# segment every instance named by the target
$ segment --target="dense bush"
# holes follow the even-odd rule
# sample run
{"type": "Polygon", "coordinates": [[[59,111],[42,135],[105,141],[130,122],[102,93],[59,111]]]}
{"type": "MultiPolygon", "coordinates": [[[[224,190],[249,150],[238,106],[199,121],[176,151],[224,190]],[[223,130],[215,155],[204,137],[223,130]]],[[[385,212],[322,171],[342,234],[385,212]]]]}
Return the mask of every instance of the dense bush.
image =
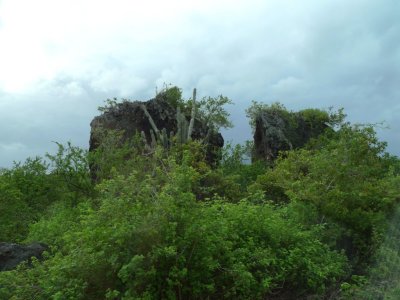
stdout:
{"type": "MultiPolygon", "coordinates": [[[[400,160],[385,153],[385,144],[378,141],[372,126],[351,126],[343,121],[343,113],[331,114],[317,110],[305,110],[300,113],[307,122],[327,118],[331,125],[330,130],[301,149],[285,152],[272,166],[260,161],[248,162],[251,146],[228,146],[220,153],[221,161],[215,167],[206,163],[203,143],[193,141],[168,148],[157,147],[145,155],[139,136],[120,144],[120,132],[103,132],[103,144],[90,154],[70,144],[60,145],[57,154],[28,160],[0,173],[0,241],[26,242],[41,241],[51,246],[43,261],[33,261],[33,267],[21,264],[18,269],[0,273],[0,299],[330,299],[395,299],[399,294],[399,240],[400,160]]],[[[180,89],[170,91],[171,101],[182,105],[180,89]]],[[[277,104],[273,108],[285,112],[285,108],[277,104]]]]}
{"type": "Polygon", "coordinates": [[[355,267],[365,269],[365,263],[369,263],[371,259],[381,243],[387,228],[387,221],[399,200],[400,177],[394,174],[389,162],[393,159],[383,153],[385,144],[378,141],[372,127],[351,127],[346,124],[330,139],[321,138],[325,144],[313,150],[303,149],[289,152],[286,157],[278,160],[275,167],[259,177],[252,189],[261,189],[269,199],[285,203],[290,202],[304,208],[303,222],[311,224],[326,224],[327,229],[325,242],[339,249],[344,249],[355,267]]]}
{"type": "MultiPolygon", "coordinates": [[[[305,229],[299,224],[288,218],[285,211],[268,204],[258,205],[242,201],[236,204],[217,199],[207,202],[198,202],[191,189],[200,176],[196,170],[184,161],[182,165],[176,165],[172,159],[162,161],[168,170],[168,180],[159,188],[154,188],[160,183],[157,176],[140,180],[134,173],[128,177],[118,176],[98,185],[100,206],[97,210],[83,204],[80,208],[80,216],[76,218],[62,208],[53,217],[53,221],[43,220],[33,226],[33,235],[61,247],[42,264],[33,269],[10,272],[19,279],[6,285],[3,278],[3,294],[14,293],[19,297],[34,293],[38,299],[102,299],[108,297],[112,299],[121,297],[125,299],[160,298],[176,299],[199,298],[261,298],[273,293],[278,294],[290,289],[292,294],[300,296],[307,293],[323,293],[326,287],[344,274],[345,256],[331,250],[318,239],[319,226],[305,229]],[[63,230],[57,225],[62,218],[66,222],[63,230]],[[78,224],[69,226],[68,220],[72,218],[78,224]],[[35,289],[40,285],[40,293],[35,289]]],[[[158,173],[166,169],[157,169],[158,173]]]]}

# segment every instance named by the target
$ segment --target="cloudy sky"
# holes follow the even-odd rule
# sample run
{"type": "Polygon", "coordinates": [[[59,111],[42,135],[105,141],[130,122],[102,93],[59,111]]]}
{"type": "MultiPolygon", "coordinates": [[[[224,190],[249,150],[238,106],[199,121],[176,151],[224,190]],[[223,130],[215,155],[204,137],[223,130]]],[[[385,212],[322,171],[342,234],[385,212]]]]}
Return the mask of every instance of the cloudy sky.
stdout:
{"type": "Polygon", "coordinates": [[[145,100],[154,96],[156,87],[160,88],[166,82],[182,87],[185,97],[189,97],[192,89],[196,86],[200,96],[224,94],[236,103],[229,108],[235,128],[224,133],[226,139],[241,142],[252,137],[244,111],[254,99],[268,103],[279,101],[290,109],[344,107],[350,121],[367,123],[385,122],[389,129],[379,129],[379,137],[389,143],[388,149],[392,154],[400,155],[400,33],[400,0],[292,0],[245,0],[158,1],[90,0],[0,0],[0,167],[10,167],[14,160],[19,161],[29,156],[41,155],[56,150],[53,141],[62,142],[70,141],[77,146],[88,147],[90,122],[106,98],[117,97],[145,100]]]}

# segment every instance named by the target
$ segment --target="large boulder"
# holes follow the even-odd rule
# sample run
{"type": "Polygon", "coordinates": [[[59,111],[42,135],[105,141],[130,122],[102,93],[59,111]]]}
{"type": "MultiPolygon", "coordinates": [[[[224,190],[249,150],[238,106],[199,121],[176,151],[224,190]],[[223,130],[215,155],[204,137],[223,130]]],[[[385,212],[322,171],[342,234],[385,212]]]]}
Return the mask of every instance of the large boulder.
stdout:
{"type": "Polygon", "coordinates": [[[303,147],[311,138],[316,138],[328,128],[329,116],[327,112],[316,109],[309,109],[298,112],[289,112],[283,109],[277,109],[271,108],[260,111],[255,119],[254,145],[253,160],[261,160],[272,161],[276,159],[281,151],[285,151],[303,147]]]}
{"type": "MultiPolygon", "coordinates": [[[[90,123],[91,129],[89,151],[93,151],[98,148],[102,141],[100,132],[103,130],[115,130],[123,132],[123,142],[137,134],[144,133],[148,142],[151,143],[151,134],[152,126],[142,107],[144,105],[148,112],[151,116],[156,126],[161,132],[164,128],[169,136],[172,133],[177,133],[177,108],[170,104],[165,93],[160,93],[155,98],[145,102],[139,101],[126,101],[117,104],[103,112],[100,116],[95,117],[90,123]]],[[[206,146],[206,158],[209,163],[213,164],[217,161],[216,150],[222,148],[224,144],[223,136],[219,133],[212,133],[207,135],[209,128],[196,118],[193,129],[192,139],[197,140],[202,140],[206,139],[205,148],[206,146]]],[[[186,115],[186,120],[190,122],[190,115],[186,115]]]]}
{"type": "Polygon", "coordinates": [[[4,271],[11,270],[15,268],[22,262],[26,262],[30,263],[32,256],[40,260],[44,251],[48,249],[46,245],[42,243],[33,243],[29,245],[21,245],[12,243],[0,242],[0,271],[4,271]]]}

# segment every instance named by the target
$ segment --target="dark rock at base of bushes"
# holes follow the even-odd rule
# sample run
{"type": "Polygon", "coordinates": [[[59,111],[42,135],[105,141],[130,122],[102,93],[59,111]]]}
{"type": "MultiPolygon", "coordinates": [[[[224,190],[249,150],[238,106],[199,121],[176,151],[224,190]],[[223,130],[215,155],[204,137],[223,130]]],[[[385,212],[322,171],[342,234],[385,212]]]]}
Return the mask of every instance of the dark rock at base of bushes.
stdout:
{"type": "Polygon", "coordinates": [[[42,243],[33,243],[29,245],[21,245],[13,243],[0,242],[0,271],[5,271],[14,269],[22,262],[26,262],[30,263],[32,256],[40,260],[44,251],[48,249],[48,246],[42,243]]]}

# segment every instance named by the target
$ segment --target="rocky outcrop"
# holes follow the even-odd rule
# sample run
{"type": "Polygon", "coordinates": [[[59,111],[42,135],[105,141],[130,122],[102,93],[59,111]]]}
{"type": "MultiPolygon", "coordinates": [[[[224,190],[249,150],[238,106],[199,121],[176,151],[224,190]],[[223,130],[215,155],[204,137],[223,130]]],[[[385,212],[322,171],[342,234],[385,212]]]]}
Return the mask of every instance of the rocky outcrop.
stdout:
{"type": "MultiPolygon", "coordinates": [[[[103,114],[94,118],[91,123],[90,146],[89,151],[95,150],[101,144],[101,135],[98,134],[99,130],[117,130],[123,132],[123,141],[143,132],[147,141],[150,144],[152,140],[151,134],[152,128],[151,124],[142,106],[144,106],[152,118],[156,126],[160,131],[165,129],[166,134],[169,136],[178,132],[177,109],[171,105],[167,98],[165,93],[160,93],[155,98],[145,102],[137,101],[132,102],[126,101],[119,103],[103,112],[103,114]]],[[[206,157],[208,162],[213,163],[216,161],[215,150],[223,147],[224,141],[221,133],[209,133],[209,128],[199,120],[195,119],[191,137],[195,140],[206,140],[205,145],[207,154],[206,157]]],[[[187,121],[190,122],[190,115],[184,115],[187,121]]]]}
{"type": "Polygon", "coordinates": [[[303,147],[311,138],[316,138],[328,128],[329,115],[326,112],[314,109],[297,112],[289,112],[285,110],[275,109],[265,109],[256,116],[255,124],[253,160],[259,160],[274,161],[278,156],[280,151],[285,151],[303,147]]]}
{"type": "Polygon", "coordinates": [[[26,262],[30,263],[32,257],[37,257],[35,258],[41,259],[44,251],[48,249],[46,245],[42,243],[33,243],[29,245],[22,245],[11,243],[0,242],[0,271],[4,271],[11,270],[15,268],[22,262],[26,262]]]}

